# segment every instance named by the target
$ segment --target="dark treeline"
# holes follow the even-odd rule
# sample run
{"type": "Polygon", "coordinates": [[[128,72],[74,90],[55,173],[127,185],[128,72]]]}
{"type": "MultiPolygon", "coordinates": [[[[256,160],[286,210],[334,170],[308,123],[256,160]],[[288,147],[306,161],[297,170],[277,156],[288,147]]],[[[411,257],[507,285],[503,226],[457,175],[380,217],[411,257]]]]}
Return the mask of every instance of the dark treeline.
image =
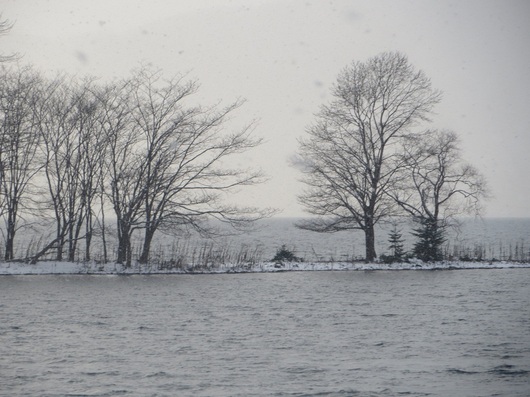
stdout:
{"type": "Polygon", "coordinates": [[[215,232],[208,223],[208,219],[217,219],[237,229],[245,228],[254,221],[270,214],[270,210],[239,207],[224,203],[221,199],[224,193],[238,187],[259,183],[264,178],[258,170],[230,168],[230,158],[258,145],[261,141],[252,137],[252,124],[235,131],[226,132],[226,120],[243,104],[240,100],[225,106],[205,107],[191,104],[190,97],[197,92],[198,84],[180,75],[166,80],[160,72],[144,68],[132,73],[130,77],[104,84],[94,79],[79,79],[68,76],[45,78],[32,67],[1,67],[0,77],[0,215],[3,220],[4,260],[22,259],[36,262],[40,257],[53,255],[56,260],[74,260],[81,248],[87,261],[92,259],[91,248],[95,235],[101,241],[104,261],[113,260],[126,265],[132,264],[132,235],[141,235],[142,244],[138,260],[144,263],[149,260],[152,240],[156,233],[180,233],[192,229],[204,235],[215,232]],[[14,248],[17,237],[38,224],[53,228],[53,235],[40,243],[38,249],[16,258],[14,248]],[[117,242],[116,252],[108,253],[109,232],[117,242]]]}

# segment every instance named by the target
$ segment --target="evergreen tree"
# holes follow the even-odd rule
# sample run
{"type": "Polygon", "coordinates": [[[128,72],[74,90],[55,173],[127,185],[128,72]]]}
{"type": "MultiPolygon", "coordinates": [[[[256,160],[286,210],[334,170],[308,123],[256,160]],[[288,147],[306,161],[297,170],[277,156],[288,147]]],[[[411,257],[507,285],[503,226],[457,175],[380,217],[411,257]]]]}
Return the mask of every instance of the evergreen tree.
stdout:
{"type": "Polygon", "coordinates": [[[393,225],[393,227],[389,234],[389,238],[388,242],[390,243],[389,249],[391,250],[392,256],[392,261],[397,262],[402,261],[405,253],[404,251],[404,247],[403,243],[402,234],[400,230],[398,230],[396,225],[393,225]]]}
{"type": "Polygon", "coordinates": [[[418,241],[415,243],[413,251],[416,257],[424,261],[438,261],[443,259],[441,247],[445,240],[445,228],[435,220],[424,218],[420,218],[418,221],[420,224],[418,228],[414,230],[412,234],[418,238],[418,241]]]}

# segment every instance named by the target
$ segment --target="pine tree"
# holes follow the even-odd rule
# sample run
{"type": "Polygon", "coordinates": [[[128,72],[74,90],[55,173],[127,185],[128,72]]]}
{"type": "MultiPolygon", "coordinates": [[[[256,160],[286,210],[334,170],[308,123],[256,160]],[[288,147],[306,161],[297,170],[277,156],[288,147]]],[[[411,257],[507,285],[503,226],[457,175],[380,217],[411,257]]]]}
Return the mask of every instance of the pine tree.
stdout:
{"type": "Polygon", "coordinates": [[[443,255],[441,249],[442,245],[445,241],[445,231],[443,226],[442,226],[435,220],[424,218],[417,220],[420,224],[418,228],[414,230],[412,234],[418,238],[418,241],[415,243],[413,251],[416,257],[424,261],[438,261],[443,259],[443,255]]]}
{"type": "Polygon", "coordinates": [[[402,261],[405,253],[403,244],[404,240],[402,238],[402,234],[400,230],[398,230],[396,225],[393,225],[393,227],[389,234],[389,238],[388,242],[390,243],[389,249],[391,250],[392,256],[392,261],[397,262],[402,261]]]}

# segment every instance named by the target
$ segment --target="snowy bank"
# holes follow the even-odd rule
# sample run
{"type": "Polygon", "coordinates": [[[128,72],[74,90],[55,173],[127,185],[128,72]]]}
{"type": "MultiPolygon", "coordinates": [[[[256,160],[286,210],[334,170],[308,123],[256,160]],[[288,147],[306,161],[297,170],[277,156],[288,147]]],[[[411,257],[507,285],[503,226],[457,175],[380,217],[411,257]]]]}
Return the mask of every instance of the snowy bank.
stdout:
{"type": "Polygon", "coordinates": [[[295,271],[360,271],[383,270],[387,271],[396,270],[441,270],[530,268],[530,263],[523,263],[503,261],[491,262],[444,261],[432,263],[417,261],[409,263],[394,263],[390,264],[382,263],[347,262],[265,262],[253,264],[241,264],[233,265],[229,264],[180,268],[162,268],[157,265],[143,265],[135,264],[128,269],[117,263],[99,264],[94,262],[90,263],[79,263],[44,261],[33,265],[19,262],[0,262],[0,275],[33,275],[68,274],[99,274],[104,275],[125,274],[208,274],[295,271]]]}

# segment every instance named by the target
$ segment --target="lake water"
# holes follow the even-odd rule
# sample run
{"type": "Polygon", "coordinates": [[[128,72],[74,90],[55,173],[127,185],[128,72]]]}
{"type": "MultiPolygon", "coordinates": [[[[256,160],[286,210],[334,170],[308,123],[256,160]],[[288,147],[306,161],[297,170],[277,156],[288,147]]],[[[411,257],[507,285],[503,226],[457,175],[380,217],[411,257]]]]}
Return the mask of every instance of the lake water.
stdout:
{"type": "Polygon", "coordinates": [[[0,396],[421,396],[529,396],[530,391],[530,272],[527,268],[501,270],[337,272],[302,272],[266,274],[131,276],[0,276],[0,396]]]}

